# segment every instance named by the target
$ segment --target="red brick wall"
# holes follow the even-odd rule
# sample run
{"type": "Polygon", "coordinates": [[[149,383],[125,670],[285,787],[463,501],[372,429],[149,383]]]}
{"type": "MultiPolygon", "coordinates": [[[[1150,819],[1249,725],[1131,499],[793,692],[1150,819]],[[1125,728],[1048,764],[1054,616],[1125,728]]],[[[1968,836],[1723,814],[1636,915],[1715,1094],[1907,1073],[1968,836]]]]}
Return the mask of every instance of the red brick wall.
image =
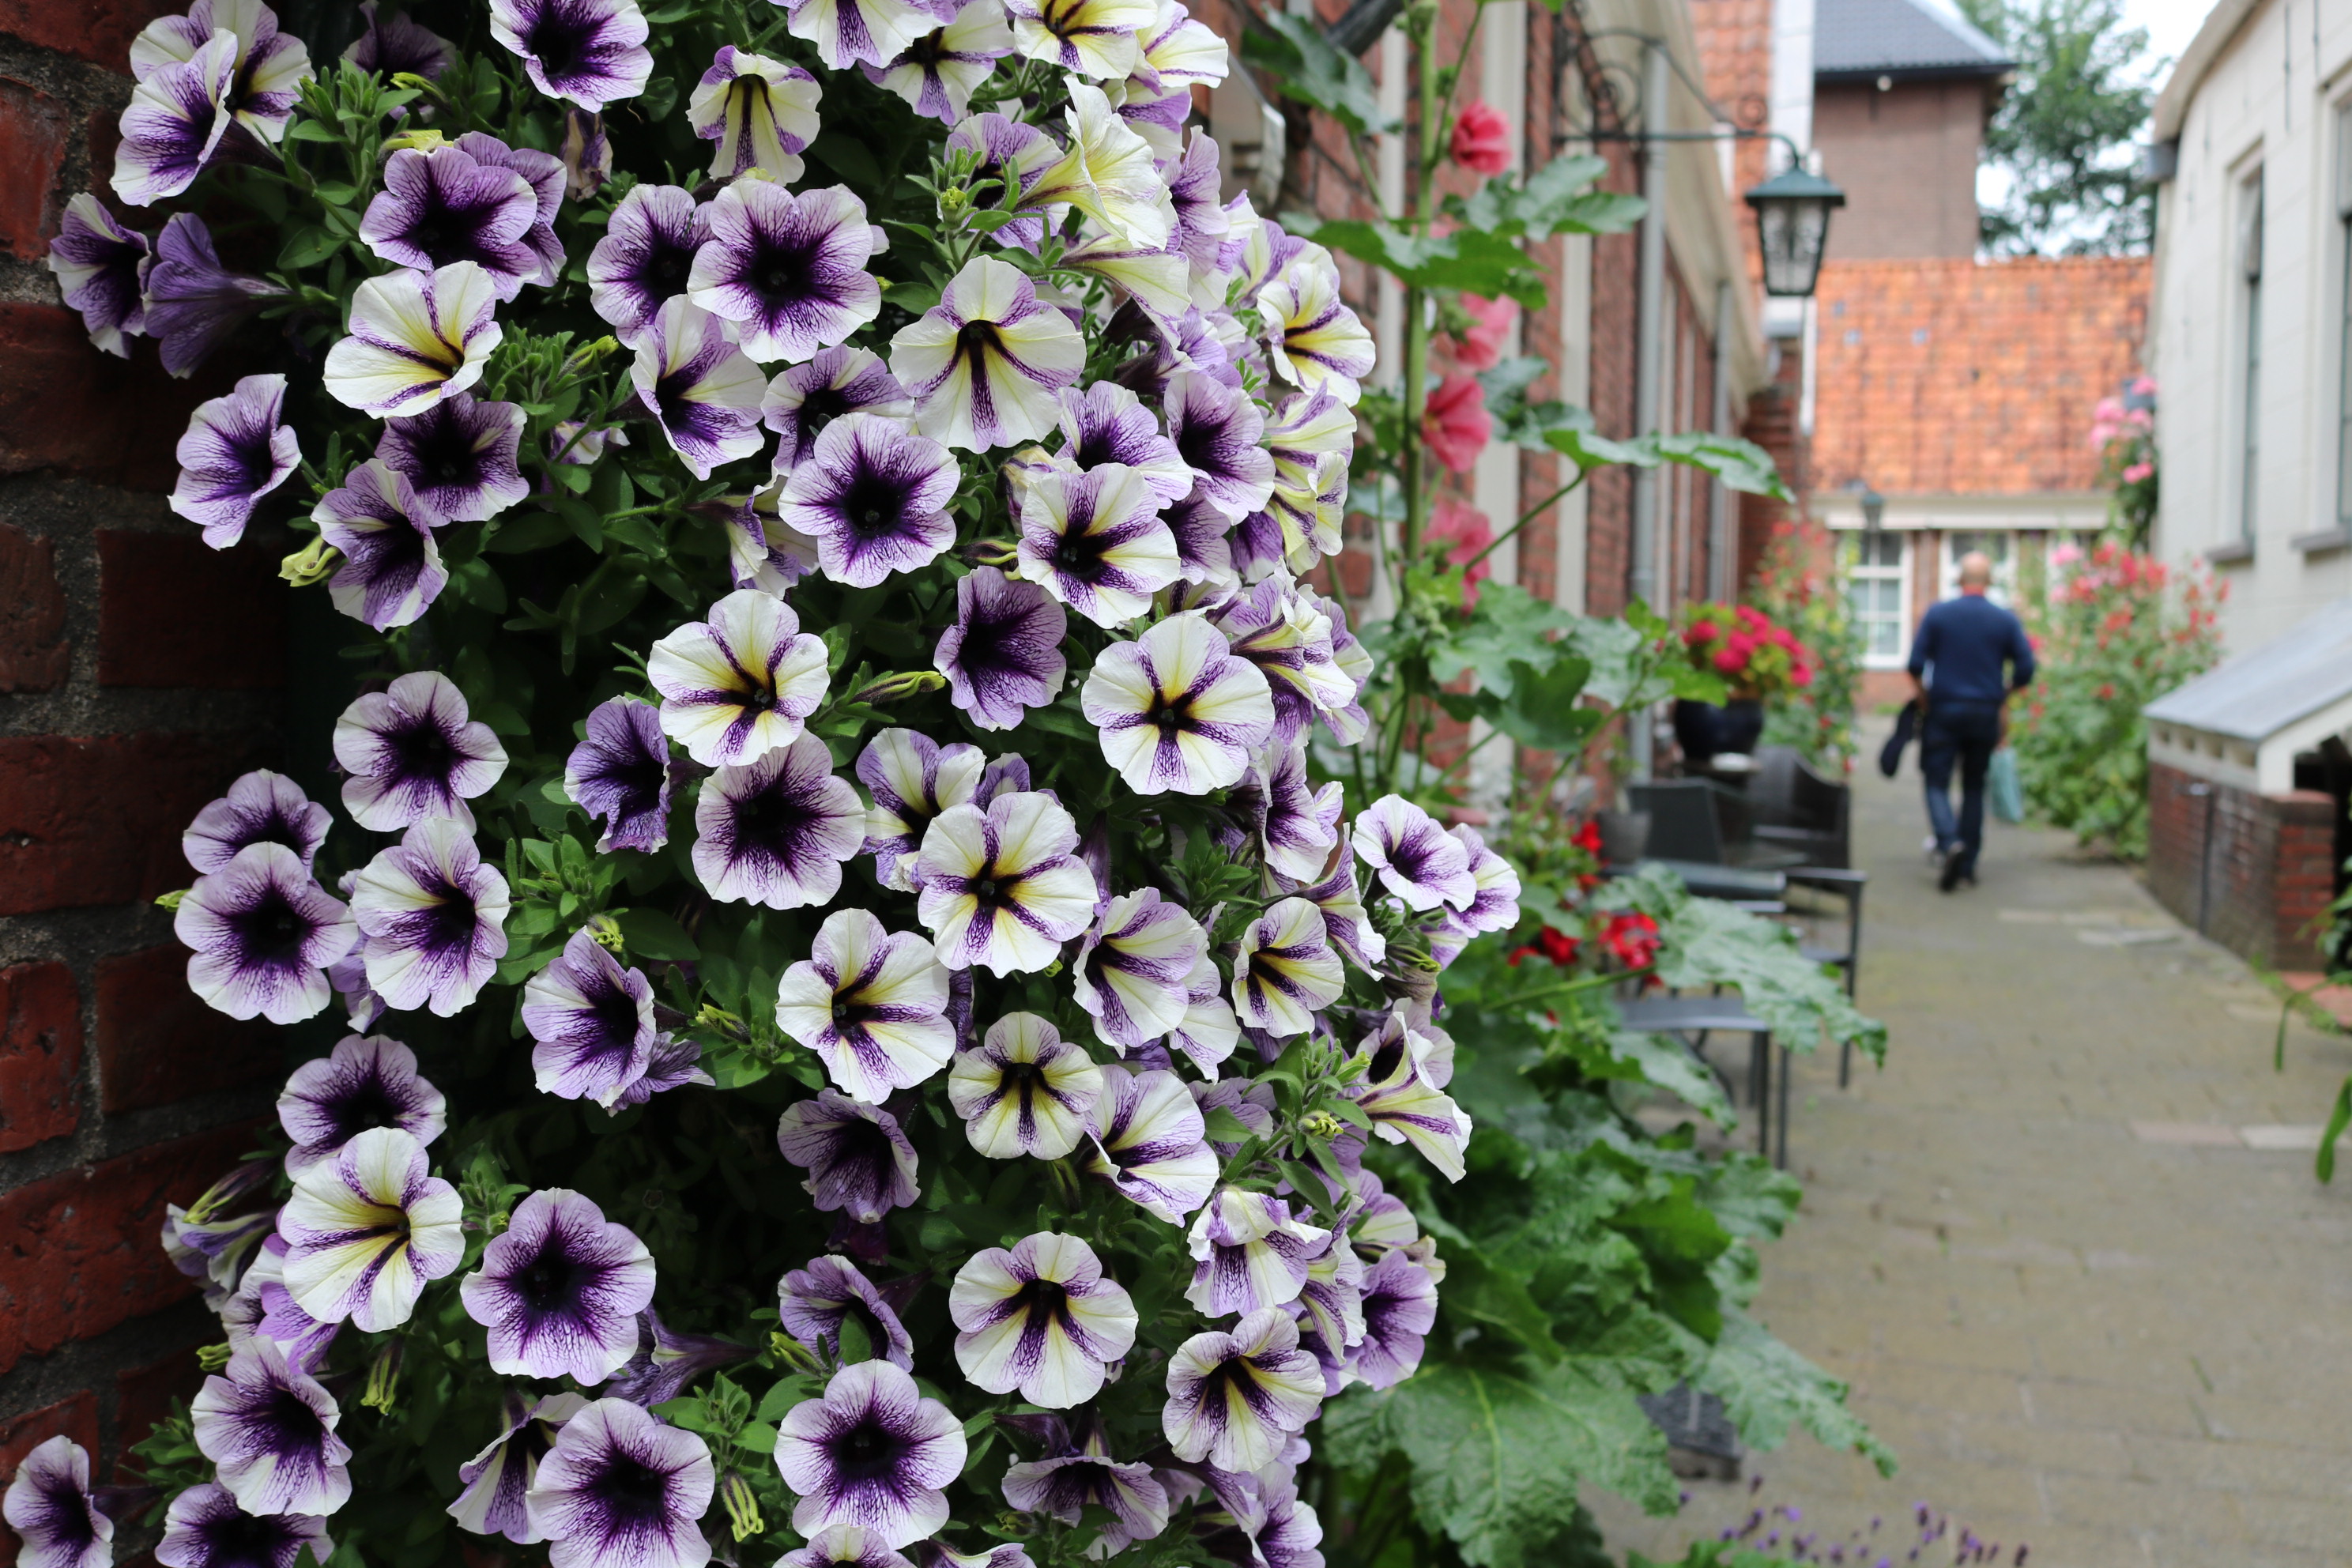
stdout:
{"type": "MultiPolygon", "coordinates": [[[[194,403],[225,391],[236,370],[211,365],[189,382],[166,377],[147,343],[127,363],[92,349],[42,262],[65,200],[104,184],[116,119],[130,92],[124,50],[146,20],[184,6],[163,0],[0,0],[0,1476],[37,1442],[62,1431],[101,1453],[100,1473],[196,1379],[191,1349],[218,1331],[157,1245],[165,1203],[189,1201],[248,1148],[281,1063],[271,1034],[206,1011],[187,991],[169,919],[148,900],[193,879],[177,847],[186,819],[238,773],[276,755],[285,657],[274,539],[215,555],[163,502],[176,472],[172,450],[194,403]]],[[[134,209],[124,216],[152,231],[155,217],[134,209]]]]}
{"type": "Polygon", "coordinates": [[[2168,910],[2224,946],[2277,969],[2321,968],[2316,941],[2318,924],[2334,895],[2336,810],[2330,795],[2312,790],[2264,795],[2193,777],[2173,767],[2153,763],[2149,776],[2150,847],[2147,873],[2151,889],[2168,910]]]}

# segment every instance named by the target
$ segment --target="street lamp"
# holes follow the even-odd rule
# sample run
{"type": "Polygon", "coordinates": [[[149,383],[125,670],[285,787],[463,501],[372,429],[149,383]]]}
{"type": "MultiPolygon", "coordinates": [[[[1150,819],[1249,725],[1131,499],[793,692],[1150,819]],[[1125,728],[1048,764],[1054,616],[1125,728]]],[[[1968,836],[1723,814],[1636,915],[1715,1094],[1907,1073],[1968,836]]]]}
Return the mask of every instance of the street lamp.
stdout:
{"type": "Polygon", "coordinates": [[[1767,294],[1780,297],[1809,298],[1813,294],[1825,247],[1830,211],[1845,204],[1845,195],[1838,186],[1797,163],[1745,193],[1745,201],[1755,210],[1767,294]]]}
{"type": "Polygon", "coordinates": [[[1885,508],[1885,497],[1865,483],[1858,500],[1864,521],[1864,536],[1875,536],[1881,531],[1885,508]]]}

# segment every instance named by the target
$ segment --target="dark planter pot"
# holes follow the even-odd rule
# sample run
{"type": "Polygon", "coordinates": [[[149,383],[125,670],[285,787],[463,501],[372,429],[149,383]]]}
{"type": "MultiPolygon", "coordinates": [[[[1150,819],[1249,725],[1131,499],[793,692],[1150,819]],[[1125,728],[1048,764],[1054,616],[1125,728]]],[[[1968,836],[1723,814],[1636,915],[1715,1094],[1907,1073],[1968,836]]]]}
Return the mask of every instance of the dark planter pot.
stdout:
{"type": "Polygon", "coordinates": [[[1765,715],[1759,700],[1737,698],[1723,706],[1681,699],[1675,704],[1674,723],[1677,742],[1686,759],[1701,763],[1724,752],[1751,754],[1761,737],[1765,715]]]}

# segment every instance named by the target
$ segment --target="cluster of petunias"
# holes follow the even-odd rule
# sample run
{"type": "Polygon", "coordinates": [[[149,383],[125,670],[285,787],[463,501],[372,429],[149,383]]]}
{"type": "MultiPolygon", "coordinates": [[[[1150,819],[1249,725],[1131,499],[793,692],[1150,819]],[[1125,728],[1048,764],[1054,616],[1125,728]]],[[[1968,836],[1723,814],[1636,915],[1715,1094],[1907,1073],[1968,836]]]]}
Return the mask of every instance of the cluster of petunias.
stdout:
{"type": "MultiPolygon", "coordinates": [[[[1193,88],[1224,77],[1224,44],[1171,0],[786,0],[790,58],[719,46],[683,106],[710,163],[678,184],[616,179],[602,111],[648,89],[661,47],[634,0],[489,0],[489,30],[530,135],[465,130],[450,99],[410,92],[343,242],[359,266],[309,387],[256,374],[195,414],[173,507],[226,548],[299,470],[318,537],[296,571],[368,631],[381,668],[333,726],[336,814],[287,775],[250,773],[195,818],[175,921],[196,994],[232,1017],[295,1024],[339,1005],[352,1032],[286,1083],[283,1161],[253,1160],[167,1224],[164,1244],[220,1315],[227,1340],[188,1420],[211,1477],[172,1500],[158,1558],[172,1568],[323,1560],[406,1365],[474,1347],[455,1379],[484,1446],[444,1481],[457,1528],[548,1548],[555,1568],[697,1568],[718,1531],[767,1536],[760,1493],[788,1497],[790,1564],[1026,1563],[1044,1540],[1108,1557],[1179,1528],[1265,1568],[1313,1568],[1319,1529],[1295,1480],[1324,1399],[1409,1376],[1434,1320],[1443,1264],[1364,1155],[1397,1144],[1458,1180],[1467,1142],[1434,978],[1470,939],[1515,923],[1517,878],[1478,837],[1395,795],[1350,806],[1312,752],[1362,740],[1370,657],[1310,574],[1339,552],[1356,403],[1373,354],[1328,253],[1221,195],[1218,148],[1188,120],[1193,88]],[[667,616],[543,741],[507,682],[469,677],[446,595],[515,509],[557,491],[562,464],[635,474],[663,527],[725,530],[684,625],[667,616]],[[879,195],[808,178],[829,96],[932,121],[927,222],[877,222],[879,195]],[[665,1163],[698,1155],[708,1178],[793,1250],[681,1260],[665,1163]],[[542,299],[610,326],[610,382],[596,347],[541,360],[532,395],[500,390],[542,299]],[[790,1086],[767,1149],[705,1148],[749,1093],[790,1086]],[[306,468],[289,399],[320,393],[321,452],[366,453],[338,475],[306,468]],[[775,1301],[765,1349],[740,1297],[676,1283],[749,1270],[775,1301]],[[757,1413],[725,1410],[727,1364],[777,1373],[757,1413]],[[894,646],[917,668],[845,679],[845,651],[894,646]],[[946,1543],[958,1497],[998,1540],[975,1556],[946,1543]],[[938,253],[928,278],[877,270],[913,243],[938,253]],[[509,1018],[523,1105],[496,1099],[509,1018]],[[560,1162],[576,1117],[607,1152],[560,1162]]],[[[308,58],[257,0],[205,0],[144,33],[115,195],[142,205],[187,192],[236,138],[287,145],[308,58]]],[[[223,268],[200,219],[175,214],[152,242],[89,195],[72,204],[52,264],[102,349],[152,335],[179,372],[293,289],[223,268]]],[[[37,1568],[93,1568],[111,1540],[78,1451],[45,1447],[7,1496],[37,1568]]],[[[453,46],[373,7],[338,80],[428,82],[462,64],[453,46]]],[[[541,662],[541,710],[583,648],[541,662]]]]}

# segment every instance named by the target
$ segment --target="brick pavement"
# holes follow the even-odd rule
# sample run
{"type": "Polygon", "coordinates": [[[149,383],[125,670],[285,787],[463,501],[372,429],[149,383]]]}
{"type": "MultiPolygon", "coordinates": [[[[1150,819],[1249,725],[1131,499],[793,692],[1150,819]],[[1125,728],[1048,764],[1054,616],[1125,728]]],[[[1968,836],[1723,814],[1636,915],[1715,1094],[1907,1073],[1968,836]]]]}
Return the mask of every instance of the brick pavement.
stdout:
{"type": "MultiPolygon", "coordinates": [[[[2276,1005],[2242,963],[2176,926],[2126,869],[2081,856],[2066,836],[1994,826],[1978,888],[1941,898],[1922,864],[1915,773],[1889,784],[1870,772],[1857,799],[1857,856],[1874,872],[1861,1001],[1894,1031],[1889,1067],[1839,1091],[1831,1059],[1800,1066],[1791,1162],[1808,1189],[1799,1222],[1766,1252],[1759,1313],[1780,1336],[1853,1384],[1853,1405],[1902,1456],[1895,1479],[1800,1436],[1780,1453],[1748,1458],[1763,1502],[1796,1505],[1826,1543],[1884,1517],[1883,1540],[1924,1500],[1994,1542],[2031,1543],[2034,1568],[2292,1568],[2352,1563],[2352,1167],[2330,1190],[2314,1183],[2308,1152],[2252,1148],[2237,1131],[2318,1123],[2352,1064],[2352,1042],[2292,1027],[2284,1074],[2271,1070],[2276,1005]]],[[[1697,1481],[1679,1519],[1649,1521],[1615,1499],[1591,1497],[1612,1546],[1667,1557],[1748,1513],[1748,1485],[1697,1481]]]]}

